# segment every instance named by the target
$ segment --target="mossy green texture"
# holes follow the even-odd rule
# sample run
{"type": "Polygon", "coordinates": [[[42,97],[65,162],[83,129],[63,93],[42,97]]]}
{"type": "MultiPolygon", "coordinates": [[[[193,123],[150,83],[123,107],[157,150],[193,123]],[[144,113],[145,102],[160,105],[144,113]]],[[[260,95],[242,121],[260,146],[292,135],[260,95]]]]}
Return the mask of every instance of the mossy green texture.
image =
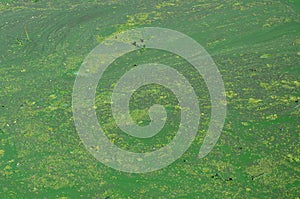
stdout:
{"type": "Polygon", "coordinates": [[[135,0],[125,1],[116,0],[90,1],[77,0],[73,1],[20,1],[6,0],[0,2],[0,189],[0,198],[180,198],[299,198],[299,167],[300,151],[299,147],[300,53],[300,28],[299,1],[259,1],[251,0],[235,1],[231,0],[219,1],[213,0],[139,1],[135,0]],[[148,26],[158,26],[179,31],[191,37],[201,44],[210,54],[219,68],[225,84],[228,105],[226,123],[218,143],[204,159],[198,159],[197,155],[209,123],[210,115],[210,104],[208,90],[202,78],[189,63],[173,54],[152,49],[140,49],[118,59],[108,68],[98,86],[95,105],[98,118],[111,142],[124,149],[136,152],[144,152],[154,150],[164,146],[174,137],[180,121],[180,109],[175,95],[167,89],[157,85],[148,85],[136,91],[130,101],[132,118],[141,126],[149,124],[148,108],[155,103],[164,104],[168,114],[167,122],[160,135],[144,140],[131,137],[124,133],[116,126],[110,111],[110,99],[113,87],[121,76],[137,64],[157,62],[174,67],[183,74],[192,84],[199,99],[201,118],[198,134],[192,145],[184,155],[170,166],[158,171],[142,174],[128,174],[111,169],[98,162],[85,148],[76,132],[72,114],[72,91],[77,72],[87,54],[103,40],[124,30],[148,26]]]}

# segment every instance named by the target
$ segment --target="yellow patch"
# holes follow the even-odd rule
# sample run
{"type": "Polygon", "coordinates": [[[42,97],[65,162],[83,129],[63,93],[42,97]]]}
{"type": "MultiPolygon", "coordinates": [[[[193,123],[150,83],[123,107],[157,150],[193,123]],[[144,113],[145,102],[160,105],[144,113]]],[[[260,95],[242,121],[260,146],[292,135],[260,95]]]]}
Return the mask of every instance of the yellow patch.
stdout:
{"type": "Polygon", "coordinates": [[[295,40],[295,44],[298,45],[300,45],[300,38],[299,38],[295,40]]]}
{"type": "Polygon", "coordinates": [[[163,7],[173,6],[177,5],[176,4],[169,2],[163,2],[161,3],[156,5],[156,8],[159,9],[163,7]]]}
{"type": "Polygon", "coordinates": [[[249,98],[249,101],[247,101],[251,104],[255,104],[263,101],[260,99],[249,98]]]}
{"type": "Polygon", "coordinates": [[[56,99],[57,98],[56,95],[52,94],[48,96],[50,97],[48,98],[52,99],[56,99]]]}

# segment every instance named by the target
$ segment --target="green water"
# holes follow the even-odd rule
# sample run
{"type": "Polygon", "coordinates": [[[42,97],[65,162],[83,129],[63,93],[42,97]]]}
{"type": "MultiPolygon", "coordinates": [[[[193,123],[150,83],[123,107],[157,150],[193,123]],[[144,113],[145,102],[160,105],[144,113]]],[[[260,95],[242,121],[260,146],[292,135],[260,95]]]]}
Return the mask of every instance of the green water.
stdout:
{"type": "Polygon", "coordinates": [[[173,1],[139,1],[135,0],[121,1],[114,0],[96,1],[23,1],[1,0],[0,5],[0,189],[0,198],[216,198],[299,198],[299,172],[300,154],[299,141],[300,125],[299,121],[300,79],[300,30],[299,1],[256,1],[252,0],[236,1],[181,0],[173,1]],[[160,135],[146,140],[137,139],[126,135],[119,130],[112,118],[109,101],[114,83],[127,71],[135,65],[154,61],[174,67],[187,77],[196,89],[202,114],[198,133],[192,145],[182,157],[169,166],[158,171],[142,174],[123,173],[107,167],[98,161],[86,150],[75,129],[72,111],[72,93],[77,71],[87,54],[104,39],[113,34],[136,27],[147,27],[154,26],[172,29],[184,33],[199,42],[210,54],[221,72],[225,86],[227,98],[227,117],[220,139],[209,155],[202,159],[196,158],[209,123],[210,113],[209,93],[203,80],[185,60],[177,58],[170,53],[153,50],[142,49],[122,57],[112,64],[98,85],[96,101],[98,119],[111,141],[121,148],[136,152],[145,152],[167,145],[175,135],[180,117],[180,111],[175,108],[178,104],[176,97],[168,89],[155,85],[148,85],[136,91],[130,103],[134,120],[141,125],[147,125],[150,121],[147,110],[153,103],[165,104],[168,114],[168,120],[160,135]]]}

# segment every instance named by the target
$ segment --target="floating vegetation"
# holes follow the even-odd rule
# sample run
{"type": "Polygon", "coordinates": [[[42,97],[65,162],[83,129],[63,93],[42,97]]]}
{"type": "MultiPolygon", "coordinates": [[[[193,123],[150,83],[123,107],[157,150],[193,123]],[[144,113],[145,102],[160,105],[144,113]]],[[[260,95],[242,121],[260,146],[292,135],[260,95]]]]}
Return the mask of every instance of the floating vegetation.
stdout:
{"type": "MultiPolygon", "coordinates": [[[[234,1],[230,0],[220,1],[198,0],[146,1],[142,3],[135,0],[124,1],[118,0],[90,1],[77,0],[47,1],[23,1],[3,0],[0,4],[1,19],[0,24],[0,86],[0,198],[7,198],[196,198],[200,196],[204,198],[299,198],[299,117],[300,113],[299,28],[299,10],[297,1],[258,1],[252,0],[234,1]],[[86,150],[75,129],[72,112],[72,92],[75,79],[83,60],[92,49],[107,38],[115,36],[122,31],[145,26],[155,26],[174,29],[190,36],[204,47],[211,55],[221,72],[226,89],[227,105],[227,116],[224,129],[218,142],[209,155],[202,159],[196,158],[209,124],[211,115],[210,95],[203,79],[187,61],[178,56],[162,51],[147,48],[147,38],[141,37],[127,43],[136,47],[136,51],[115,60],[104,74],[97,87],[94,110],[110,142],[125,150],[136,152],[151,152],[167,145],[176,135],[182,109],[173,93],[157,85],[152,85],[141,88],[132,95],[130,103],[132,119],[140,126],[145,126],[151,122],[148,111],[153,104],[163,104],[167,112],[166,125],[159,134],[149,139],[137,139],[121,131],[116,124],[111,112],[111,95],[118,79],[129,70],[141,64],[150,63],[160,63],[171,66],[182,73],[193,86],[198,97],[201,113],[200,123],[197,136],[188,151],[179,159],[171,165],[161,170],[143,174],[122,173],[105,166],[93,158],[86,150]]],[[[95,151],[100,150],[101,146],[90,146],[95,151]]]]}

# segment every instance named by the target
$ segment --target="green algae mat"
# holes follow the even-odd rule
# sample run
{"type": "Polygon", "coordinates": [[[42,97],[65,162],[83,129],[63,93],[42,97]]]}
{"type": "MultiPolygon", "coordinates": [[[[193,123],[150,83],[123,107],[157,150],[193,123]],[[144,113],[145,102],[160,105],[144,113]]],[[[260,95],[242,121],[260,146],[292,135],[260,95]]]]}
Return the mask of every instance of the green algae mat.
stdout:
{"type": "Polygon", "coordinates": [[[0,198],[111,198],[300,198],[300,148],[299,144],[300,124],[300,5],[298,0],[248,0],[238,1],[196,0],[140,1],[134,0],[70,1],[66,0],[58,1],[0,0],[0,198]],[[193,141],[186,151],[175,160],[161,168],[150,172],[126,172],[111,167],[95,158],[89,150],[102,151],[104,146],[98,145],[87,146],[75,125],[72,101],[75,81],[86,58],[95,47],[111,38],[117,38],[122,32],[149,27],[158,27],[180,32],[200,44],[210,56],[219,70],[225,88],[226,102],[226,117],[216,144],[206,156],[198,157],[199,150],[205,139],[212,117],[211,94],[204,77],[185,59],[173,53],[164,50],[147,48],[147,37],[129,43],[136,50],[122,56],[111,63],[96,86],[94,109],[99,123],[111,144],[125,151],[136,153],[152,152],[165,147],[176,138],[176,133],[180,127],[182,108],[177,97],[169,88],[156,84],[143,85],[131,95],[129,105],[132,119],[140,128],[149,125],[152,121],[148,111],[153,104],[163,105],[167,114],[164,126],[159,133],[150,138],[135,137],[123,132],[115,121],[111,109],[111,97],[118,80],[137,66],[148,63],[158,63],[170,66],[180,72],[194,88],[200,110],[198,127],[193,141]]]}

